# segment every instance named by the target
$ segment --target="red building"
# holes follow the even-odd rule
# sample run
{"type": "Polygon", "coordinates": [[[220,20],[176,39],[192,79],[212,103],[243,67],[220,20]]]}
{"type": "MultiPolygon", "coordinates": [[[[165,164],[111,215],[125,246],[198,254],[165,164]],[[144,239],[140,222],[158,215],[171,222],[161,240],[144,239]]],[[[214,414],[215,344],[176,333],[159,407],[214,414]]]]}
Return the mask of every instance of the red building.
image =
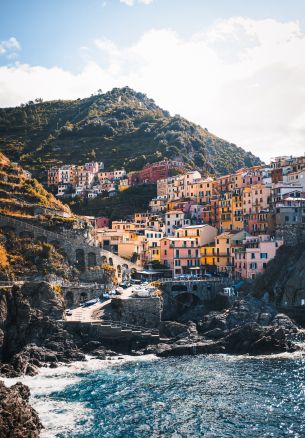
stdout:
{"type": "Polygon", "coordinates": [[[134,172],[130,172],[128,175],[128,181],[129,185],[134,185],[144,183],[156,183],[158,180],[168,178],[170,169],[183,167],[183,163],[174,161],[162,161],[154,163],[150,164],[147,164],[142,170],[134,172]]]}
{"type": "Polygon", "coordinates": [[[267,234],[271,231],[270,228],[270,223],[272,215],[271,214],[268,210],[260,210],[260,212],[254,212],[249,214],[245,216],[246,231],[250,233],[252,235],[267,234]]]}
{"type": "Polygon", "coordinates": [[[218,228],[219,226],[219,200],[217,199],[212,199],[208,205],[203,205],[202,208],[200,218],[203,222],[210,225],[218,228]]]}
{"type": "Polygon", "coordinates": [[[108,228],[109,226],[109,218],[105,217],[97,217],[95,218],[95,222],[94,224],[95,228],[108,228]]]}

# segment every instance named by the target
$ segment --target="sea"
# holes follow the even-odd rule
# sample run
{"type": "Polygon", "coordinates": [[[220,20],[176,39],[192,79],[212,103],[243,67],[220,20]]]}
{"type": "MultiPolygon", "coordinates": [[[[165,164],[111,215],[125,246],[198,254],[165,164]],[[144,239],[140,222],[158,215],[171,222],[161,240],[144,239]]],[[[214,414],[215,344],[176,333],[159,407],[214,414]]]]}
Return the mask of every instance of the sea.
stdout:
{"type": "Polygon", "coordinates": [[[305,356],[300,353],[286,354],[262,357],[216,355],[169,358],[158,358],[153,356],[131,357],[101,361],[88,357],[86,362],[77,362],[72,365],[52,369],[44,368],[37,376],[18,379],[6,379],[6,383],[10,385],[20,380],[31,388],[31,403],[38,412],[44,427],[41,437],[116,438],[151,437],[171,437],[178,438],[199,437],[220,438],[305,437],[305,356]]]}

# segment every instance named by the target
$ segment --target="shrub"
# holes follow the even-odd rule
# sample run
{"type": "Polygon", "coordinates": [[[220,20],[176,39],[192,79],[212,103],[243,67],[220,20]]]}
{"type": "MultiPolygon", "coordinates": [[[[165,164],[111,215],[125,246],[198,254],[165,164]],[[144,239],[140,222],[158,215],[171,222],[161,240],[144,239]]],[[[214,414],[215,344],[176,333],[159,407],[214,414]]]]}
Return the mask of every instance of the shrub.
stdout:
{"type": "Polygon", "coordinates": [[[7,269],[9,266],[8,256],[5,248],[1,243],[0,246],[0,269],[7,269]]]}

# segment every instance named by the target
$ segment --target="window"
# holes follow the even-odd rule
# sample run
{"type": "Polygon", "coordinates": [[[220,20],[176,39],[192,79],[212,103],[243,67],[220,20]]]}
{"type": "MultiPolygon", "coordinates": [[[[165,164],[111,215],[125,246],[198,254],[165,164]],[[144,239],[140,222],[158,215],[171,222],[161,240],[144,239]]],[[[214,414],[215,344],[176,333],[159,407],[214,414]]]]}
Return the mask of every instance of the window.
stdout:
{"type": "Polygon", "coordinates": [[[268,254],[266,253],[261,253],[260,256],[261,259],[267,259],[268,258],[268,254]]]}
{"type": "Polygon", "coordinates": [[[251,259],[255,259],[255,253],[251,253],[251,259]]]}

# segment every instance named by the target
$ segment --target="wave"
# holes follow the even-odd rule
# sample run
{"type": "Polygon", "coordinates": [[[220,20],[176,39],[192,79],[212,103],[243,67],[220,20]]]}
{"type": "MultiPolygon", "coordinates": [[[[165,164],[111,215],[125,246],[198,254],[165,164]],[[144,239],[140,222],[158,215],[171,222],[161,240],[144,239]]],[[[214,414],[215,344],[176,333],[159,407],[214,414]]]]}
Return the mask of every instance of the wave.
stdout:
{"type": "Polygon", "coordinates": [[[52,393],[60,392],[69,386],[79,383],[84,375],[100,370],[111,367],[119,366],[129,362],[151,361],[159,359],[155,355],[135,356],[128,356],[127,355],[104,360],[97,359],[91,356],[86,356],[86,361],[78,361],[65,365],[60,365],[57,369],[45,367],[39,369],[39,373],[35,376],[26,376],[15,378],[4,378],[3,381],[8,387],[20,381],[29,387],[31,392],[30,402],[38,414],[44,427],[41,433],[41,438],[49,438],[59,436],[66,437],[77,436],[77,433],[81,432],[81,428],[78,424],[84,421],[90,424],[91,418],[91,410],[82,403],[74,402],[69,402],[52,398],[52,393]]]}

